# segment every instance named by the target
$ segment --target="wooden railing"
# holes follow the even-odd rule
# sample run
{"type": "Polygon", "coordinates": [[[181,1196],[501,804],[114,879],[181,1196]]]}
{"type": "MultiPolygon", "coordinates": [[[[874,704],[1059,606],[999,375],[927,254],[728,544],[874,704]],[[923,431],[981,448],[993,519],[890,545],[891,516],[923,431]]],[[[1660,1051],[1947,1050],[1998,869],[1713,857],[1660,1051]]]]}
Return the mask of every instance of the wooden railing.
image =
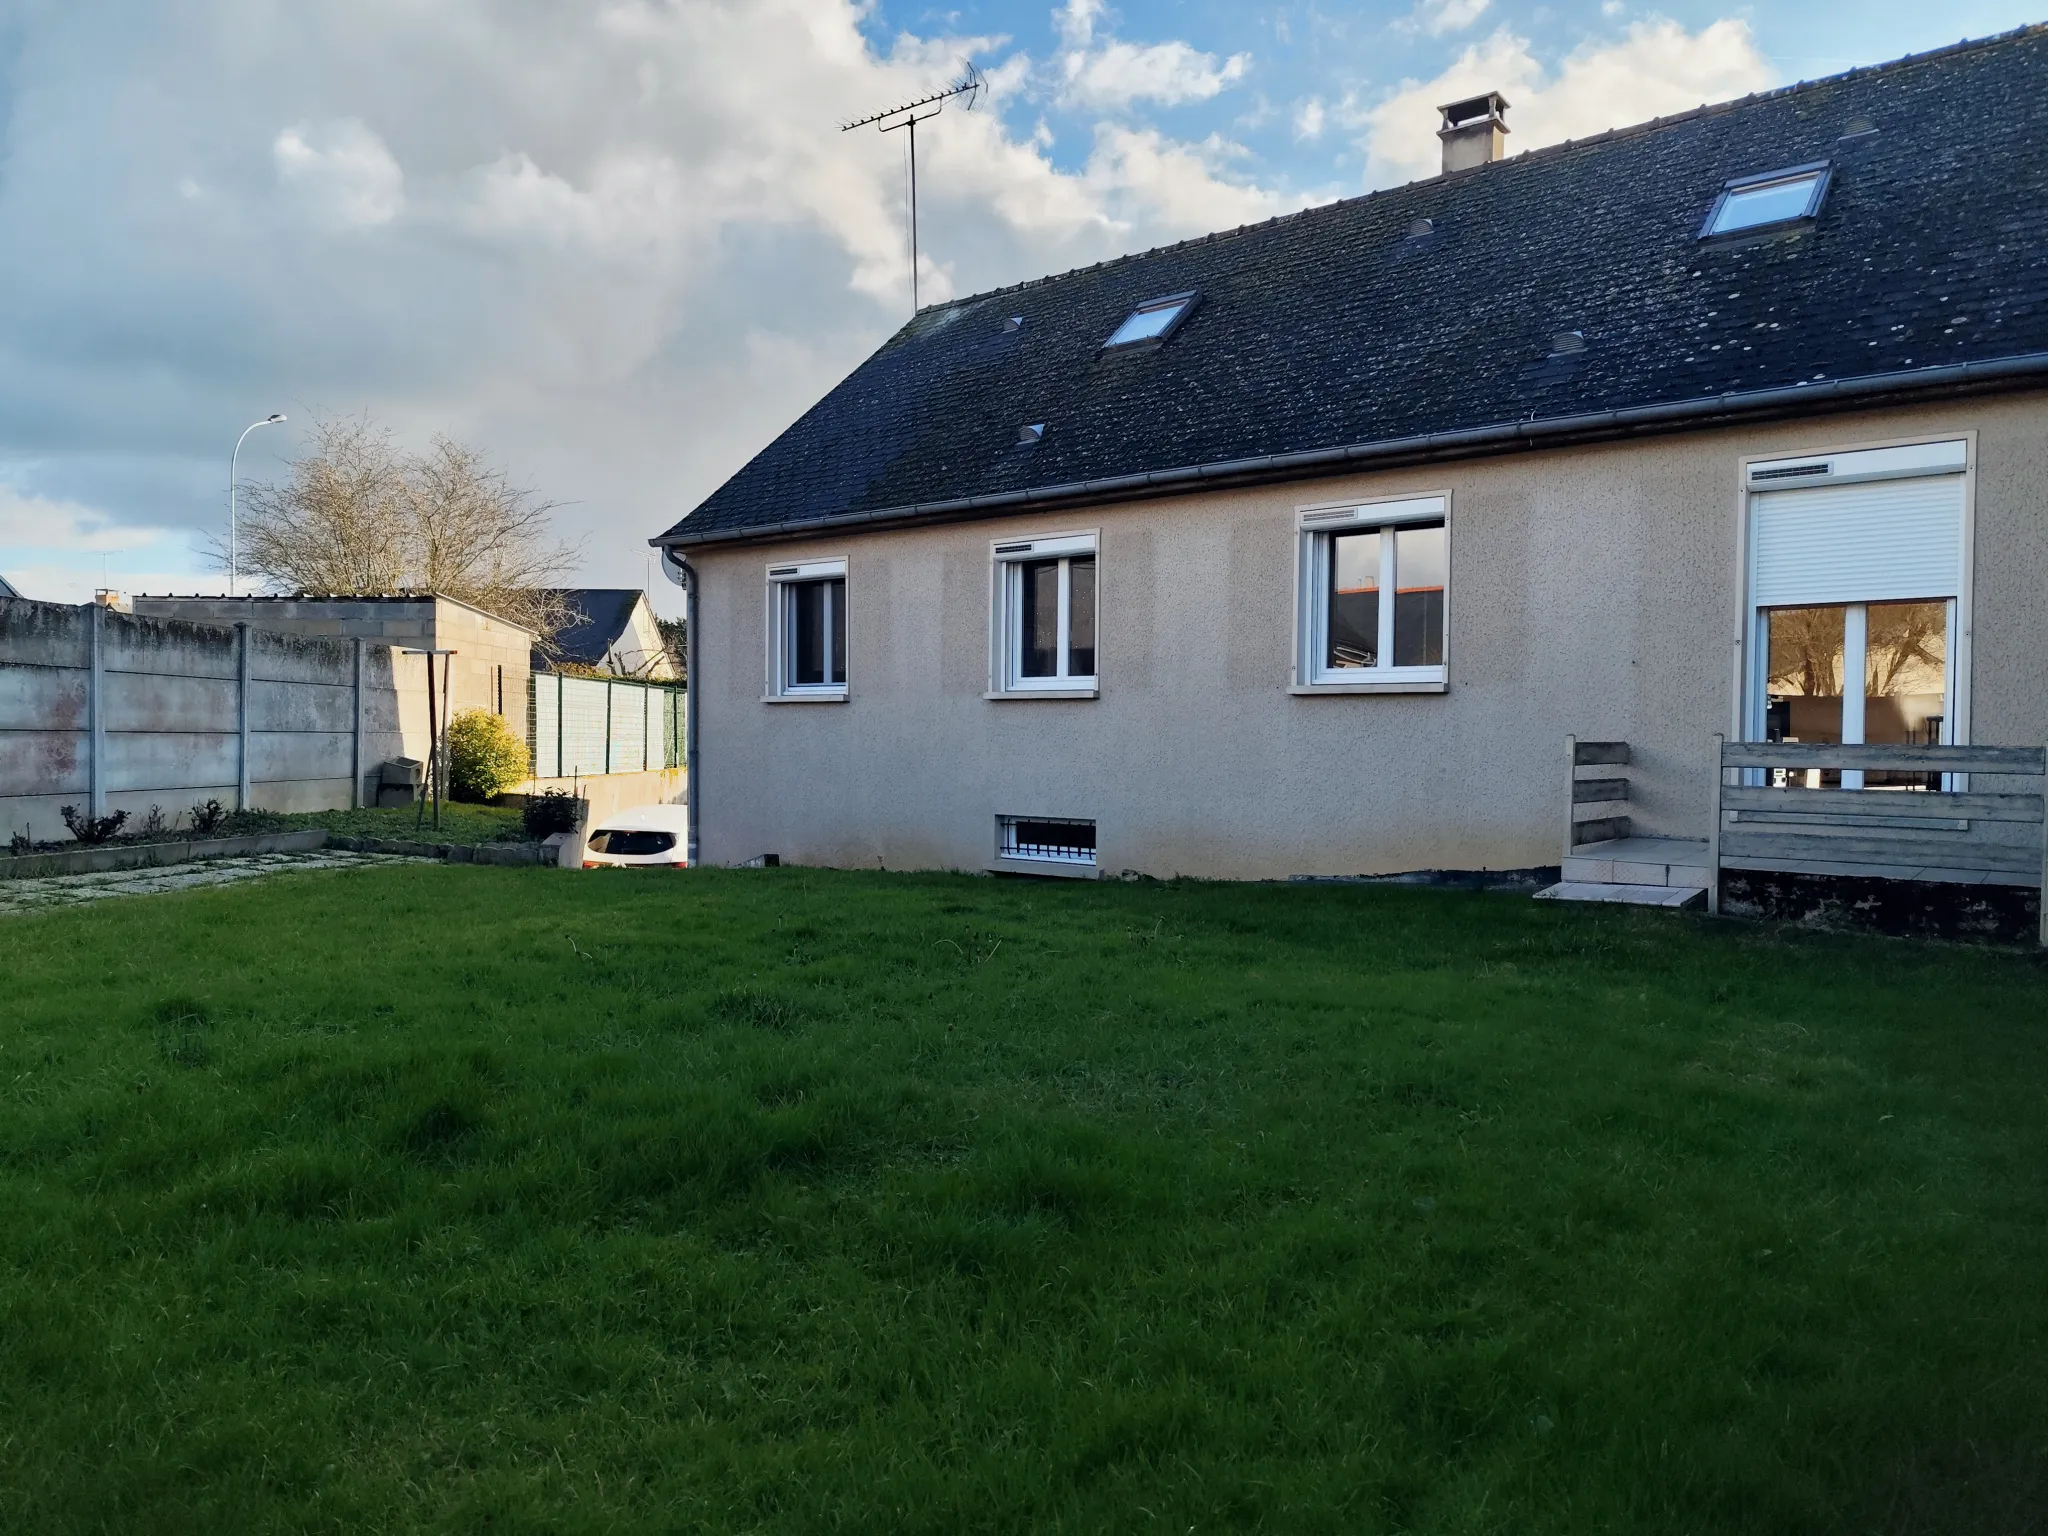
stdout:
{"type": "Polygon", "coordinates": [[[1630,762],[1630,747],[1623,741],[1584,741],[1570,735],[1566,738],[1568,771],[1567,824],[1563,850],[1567,857],[1584,844],[1630,837],[1633,824],[1627,811],[1630,783],[1622,771],[1630,762]],[[1595,769],[1594,775],[1581,777],[1581,769],[1595,769]]]}
{"type": "Polygon", "coordinates": [[[2048,946],[2048,830],[2041,781],[2048,772],[2048,751],[2041,747],[1994,747],[1728,742],[1717,736],[1713,740],[1717,762],[1709,847],[1709,909],[1719,910],[1719,872],[1724,868],[2032,887],[2042,890],[2041,941],[2048,946]],[[1814,788],[1744,784],[1745,770],[1911,774],[1944,789],[1814,788]],[[2032,792],[1984,792],[1956,788],[1971,774],[2037,780],[2032,792]]]}

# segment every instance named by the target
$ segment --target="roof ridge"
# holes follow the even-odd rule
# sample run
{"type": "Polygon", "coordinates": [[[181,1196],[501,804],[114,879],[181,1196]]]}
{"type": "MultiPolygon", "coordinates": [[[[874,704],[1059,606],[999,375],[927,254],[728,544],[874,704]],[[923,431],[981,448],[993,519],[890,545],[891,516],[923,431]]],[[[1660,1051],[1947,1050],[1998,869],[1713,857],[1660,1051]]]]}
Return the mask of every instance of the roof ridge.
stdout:
{"type": "MultiPolygon", "coordinates": [[[[1967,38],[1936,48],[1777,87],[1608,130],[1589,136],[1531,148],[1489,164],[1506,165],[1522,164],[1719,115],[1756,104],[1860,78],[1890,72],[2048,32],[2048,22],[2030,23],[1975,39],[1967,38]]],[[[1086,273],[1137,262],[1386,197],[1431,183],[1469,175],[1480,168],[1423,178],[1310,205],[1260,221],[1212,231],[1138,251],[1126,252],[1087,264],[943,301],[920,309],[894,334],[900,336],[925,316],[1028,291],[1086,273]]]]}

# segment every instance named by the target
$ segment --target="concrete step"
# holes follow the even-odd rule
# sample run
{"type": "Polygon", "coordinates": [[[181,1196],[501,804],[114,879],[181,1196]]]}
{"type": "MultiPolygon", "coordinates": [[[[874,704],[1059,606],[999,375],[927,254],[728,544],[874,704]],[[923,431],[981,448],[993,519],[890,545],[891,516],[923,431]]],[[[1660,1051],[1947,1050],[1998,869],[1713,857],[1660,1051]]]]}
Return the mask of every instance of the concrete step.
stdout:
{"type": "Polygon", "coordinates": [[[1708,851],[1705,839],[1634,837],[1578,845],[1561,861],[1563,882],[1674,887],[1703,891],[1708,883],[1708,851]]]}
{"type": "Polygon", "coordinates": [[[1535,893],[1537,898],[1564,901],[1618,903],[1671,908],[1680,908],[1704,901],[1706,891],[1701,887],[1664,886],[1636,883],[1572,880],[1568,879],[1535,893]]]}

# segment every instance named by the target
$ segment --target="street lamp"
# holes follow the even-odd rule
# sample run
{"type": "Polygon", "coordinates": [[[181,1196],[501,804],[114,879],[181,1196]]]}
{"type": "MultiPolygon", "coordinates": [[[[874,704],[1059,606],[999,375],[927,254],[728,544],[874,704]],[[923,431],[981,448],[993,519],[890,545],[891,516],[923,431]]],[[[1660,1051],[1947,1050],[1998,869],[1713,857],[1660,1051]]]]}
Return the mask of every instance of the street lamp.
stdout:
{"type": "Polygon", "coordinates": [[[236,469],[240,448],[249,433],[264,425],[283,423],[287,419],[282,413],[275,413],[248,426],[238,439],[231,457],[230,492],[230,596],[238,595],[238,525],[236,511],[236,469]]]}

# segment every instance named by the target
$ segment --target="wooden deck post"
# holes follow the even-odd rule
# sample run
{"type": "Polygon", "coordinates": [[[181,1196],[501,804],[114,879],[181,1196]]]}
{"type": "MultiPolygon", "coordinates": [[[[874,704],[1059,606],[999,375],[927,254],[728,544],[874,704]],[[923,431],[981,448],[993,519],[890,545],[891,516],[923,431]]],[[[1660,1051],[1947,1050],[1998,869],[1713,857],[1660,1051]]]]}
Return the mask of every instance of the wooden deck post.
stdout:
{"type": "MultiPolygon", "coordinates": [[[[1565,830],[1563,840],[1563,857],[1569,860],[1575,845],[1575,792],[1577,753],[1577,737],[1573,734],[1568,734],[1565,739],[1567,768],[1565,802],[1565,830]]],[[[1560,879],[1567,878],[1561,868],[1560,879]]]]}
{"type": "Polygon", "coordinates": [[[1710,739],[1712,785],[1707,866],[1707,908],[1710,915],[1718,915],[1720,908],[1720,861],[1721,829],[1723,816],[1722,793],[1725,782],[1725,772],[1722,756],[1725,736],[1715,732],[1710,739]]]}

